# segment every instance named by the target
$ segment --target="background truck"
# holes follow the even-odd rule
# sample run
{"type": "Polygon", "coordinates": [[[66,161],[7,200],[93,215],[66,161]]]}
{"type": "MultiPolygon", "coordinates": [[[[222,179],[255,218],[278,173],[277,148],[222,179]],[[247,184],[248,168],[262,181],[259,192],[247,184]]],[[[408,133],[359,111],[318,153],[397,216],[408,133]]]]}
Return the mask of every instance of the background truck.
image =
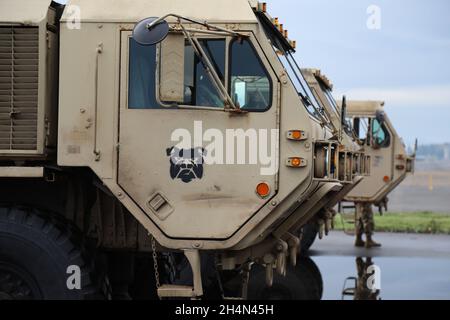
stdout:
{"type": "MultiPolygon", "coordinates": [[[[385,102],[369,101],[348,101],[345,107],[346,117],[349,121],[344,128],[343,143],[350,148],[363,151],[370,159],[370,174],[365,176],[359,184],[343,197],[338,212],[346,209],[363,210],[365,206],[377,205],[381,209],[387,209],[387,195],[406,178],[407,174],[414,172],[415,152],[412,156],[407,154],[405,145],[398,135],[383,108],[385,102]],[[347,204],[354,201],[355,205],[347,204]]],[[[341,115],[342,103],[334,99],[332,94],[333,86],[328,78],[318,69],[303,69],[303,73],[317,99],[329,114],[330,119],[335,122],[339,121],[341,115]]],[[[317,223],[313,221],[304,227],[305,233],[310,241],[304,243],[303,249],[307,250],[313,243],[318,231],[317,223]]]]}
{"type": "Polygon", "coordinates": [[[211,283],[222,281],[217,275],[232,271],[241,273],[244,282],[239,296],[245,297],[250,268],[255,262],[264,268],[266,285],[272,284],[274,272],[286,275],[288,262],[295,266],[300,241],[298,234],[302,226],[323,207],[322,199],[335,197],[356,173],[351,170],[351,158],[342,156],[340,146],[321,110],[307,90],[298,65],[292,57],[295,47],[278,21],[268,16],[265,4],[244,0],[106,1],[71,0],[65,7],[48,0],[2,0],[0,4],[0,189],[0,296],[10,299],[78,299],[107,297],[124,298],[146,296],[197,298],[205,295],[211,283]]]}

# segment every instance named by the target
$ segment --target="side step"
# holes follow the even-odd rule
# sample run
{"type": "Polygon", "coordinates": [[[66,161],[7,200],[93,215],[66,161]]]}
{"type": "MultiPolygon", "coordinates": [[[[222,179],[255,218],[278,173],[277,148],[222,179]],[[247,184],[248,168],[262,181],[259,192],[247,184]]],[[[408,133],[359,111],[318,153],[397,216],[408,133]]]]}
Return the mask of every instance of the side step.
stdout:
{"type": "Polygon", "coordinates": [[[198,250],[184,250],[184,254],[190,264],[193,276],[193,286],[173,285],[168,284],[162,285],[157,289],[157,291],[159,298],[185,298],[198,299],[203,296],[203,291],[201,275],[201,261],[200,254],[198,250]]]}
{"type": "Polygon", "coordinates": [[[158,290],[158,296],[161,298],[197,298],[197,296],[194,290],[194,287],[190,286],[172,285],[162,285],[158,290]]]}

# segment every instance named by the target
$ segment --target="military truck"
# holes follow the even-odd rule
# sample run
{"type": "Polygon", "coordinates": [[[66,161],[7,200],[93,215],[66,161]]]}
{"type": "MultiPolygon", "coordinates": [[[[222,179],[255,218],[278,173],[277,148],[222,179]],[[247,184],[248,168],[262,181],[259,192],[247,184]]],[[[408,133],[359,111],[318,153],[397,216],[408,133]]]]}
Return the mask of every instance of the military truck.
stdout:
{"type": "Polygon", "coordinates": [[[263,267],[267,286],[272,284],[274,273],[286,274],[288,261],[295,266],[300,241],[298,230],[360,173],[352,169],[352,158],[341,152],[341,146],[322,110],[311,93],[293,56],[295,47],[279,20],[268,15],[266,4],[246,0],[98,1],[70,0],[65,6],[46,0],[2,0],[0,7],[0,298],[75,299],[129,296],[141,286],[154,283],[154,297],[198,298],[204,296],[207,287],[218,272],[239,271],[244,283],[240,296],[245,298],[249,271],[255,262],[263,267]],[[187,274],[186,281],[178,281],[181,274],[187,274]]]}
{"type": "MultiPolygon", "coordinates": [[[[350,120],[344,127],[343,144],[354,150],[361,150],[369,157],[370,165],[370,174],[365,176],[346,196],[341,199],[338,212],[347,209],[363,210],[364,206],[378,205],[380,211],[387,210],[387,195],[404,180],[408,173],[413,173],[416,150],[412,155],[407,155],[405,146],[383,109],[384,102],[370,101],[349,101],[344,107],[346,116],[350,120]],[[355,205],[350,205],[345,203],[354,201],[355,205]]],[[[332,94],[333,86],[330,80],[318,69],[303,69],[303,73],[315,96],[329,114],[329,118],[336,123],[341,116],[342,103],[335,100],[332,94]]],[[[304,229],[308,240],[302,248],[306,251],[312,244],[318,232],[317,222],[311,221],[304,229]]]]}
{"type": "Polygon", "coordinates": [[[335,130],[340,130],[337,134],[345,151],[350,154],[354,154],[353,170],[357,171],[361,174],[354,178],[353,183],[347,185],[336,198],[331,202],[327,206],[322,212],[322,216],[318,215],[304,226],[303,230],[301,247],[305,254],[314,242],[317,236],[322,240],[323,234],[327,235],[333,227],[333,223],[336,212],[335,208],[337,204],[340,204],[344,197],[360,183],[364,177],[370,176],[371,172],[370,164],[371,158],[370,154],[366,154],[364,148],[356,142],[353,134],[351,125],[346,121],[346,100],[344,105],[338,105],[332,95],[333,85],[329,78],[318,69],[304,68],[302,72],[309,86],[312,93],[325,112],[326,116],[334,126],[335,130]]]}
{"type": "Polygon", "coordinates": [[[348,118],[352,121],[354,130],[357,140],[365,149],[367,153],[371,155],[372,161],[372,175],[366,178],[351,192],[345,198],[346,201],[350,201],[356,203],[363,203],[378,206],[380,211],[387,210],[388,199],[387,197],[409,174],[413,174],[417,147],[417,141],[412,155],[407,153],[405,144],[399,136],[389,118],[384,110],[385,103],[381,101],[349,101],[347,111],[348,118]]]}

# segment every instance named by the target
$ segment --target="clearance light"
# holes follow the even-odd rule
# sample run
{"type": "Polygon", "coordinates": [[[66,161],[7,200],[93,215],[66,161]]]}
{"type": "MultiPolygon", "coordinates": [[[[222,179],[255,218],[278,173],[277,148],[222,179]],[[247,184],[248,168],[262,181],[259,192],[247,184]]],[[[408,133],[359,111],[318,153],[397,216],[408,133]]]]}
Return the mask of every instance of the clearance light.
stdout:
{"type": "Polygon", "coordinates": [[[283,34],[284,31],[283,24],[279,24],[279,31],[283,34]]]}
{"type": "Polygon", "coordinates": [[[383,180],[385,183],[389,183],[390,181],[390,177],[389,176],[385,176],[384,175],[383,180]]]}
{"type": "Polygon", "coordinates": [[[286,163],[286,164],[288,167],[297,168],[305,167],[307,165],[307,161],[305,159],[298,157],[291,157],[290,159],[289,157],[286,163]]]}
{"type": "Polygon", "coordinates": [[[284,30],[284,37],[287,38],[288,38],[288,30],[284,30]]]}
{"type": "Polygon", "coordinates": [[[258,12],[261,12],[266,13],[267,11],[267,3],[263,2],[265,3],[262,3],[258,2],[257,7],[258,12]]]}
{"type": "Polygon", "coordinates": [[[300,141],[305,140],[307,139],[307,135],[305,131],[299,130],[291,130],[287,132],[287,139],[289,140],[300,141]]]}
{"type": "Polygon", "coordinates": [[[297,43],[295,40],[294,41],[290,41],[290,44],[292,48],[296,49],[297,43]]]}
{"type": "Polygon", "coordinates": [[[396,168],[398,170],[404,170],[405,169],[405,165],[397,165],[396,168]]]}
{"type": "Polygon", "coordinates": [[[256,188],[256,192],[261,198],[265,198],[269,196],[270,194],[270,187],[267,183],[263,182],[263,183],[258,184],[256,188]]]}
{"type": "Polygon", "coordinates": [[[279,23],[279,18],[275,17],[277,18],[274,18],[273,23],[278,29],[279,23]]]}

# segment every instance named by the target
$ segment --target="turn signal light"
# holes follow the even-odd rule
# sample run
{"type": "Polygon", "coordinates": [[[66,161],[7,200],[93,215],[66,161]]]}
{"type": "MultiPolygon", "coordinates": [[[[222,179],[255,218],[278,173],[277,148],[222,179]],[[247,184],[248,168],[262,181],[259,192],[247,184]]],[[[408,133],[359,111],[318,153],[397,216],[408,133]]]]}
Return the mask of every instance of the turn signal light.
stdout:
{"type": "Polygon", "coordinates": [[[256,188],[256,192],[261,198],[265,198],[269,196],[270,194],[270,187],[267,183],[263,182],[259,184],[258,184],[256,188]]]}
{"type": "Polygon", "coordinates": [[[300,141],[305,140],[307,139],[307,135],[305,131],[299,130],[289,130],[287,134],[287,139],[291,140],[300,141]]]}
{"type": "Polygon", "coordinates": [[[305,167],[307,164],[306,160],[302,158],[298,157],[292,157],[288,159],[286,164],[288,167],[297,168],[305,167]]]}

